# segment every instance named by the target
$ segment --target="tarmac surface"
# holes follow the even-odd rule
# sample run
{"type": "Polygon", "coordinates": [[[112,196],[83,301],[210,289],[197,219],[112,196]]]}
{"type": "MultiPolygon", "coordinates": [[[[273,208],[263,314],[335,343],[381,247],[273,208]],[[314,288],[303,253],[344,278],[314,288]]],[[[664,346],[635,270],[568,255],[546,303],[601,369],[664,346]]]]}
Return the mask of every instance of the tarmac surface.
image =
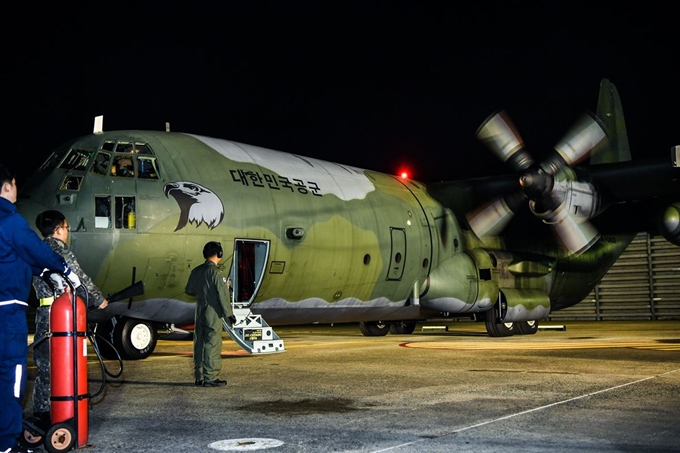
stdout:
{"type": "MultiPolygon", "coordinates": [[[[228,380],[228,387],[206,388],[193,386],[192,342],[161,340],[149,359],[124,362],[119,378],[107,376],[91,347],[88,357],[89,386],[90,400],[88,444],[75,451],[100,452],[217,452],[221,451],[406,453],[411,452],[636,452],[680,452],[680,321],[545,323],[541,326],[565,326],[566,330],[542,329],[536,335],[489,338],[482,323],[467,322],[430,324],[426,331],[419,325],[413,335],[362,336],[357,324],[277,327],[276,332],[284,341],[286,352],[251,357],[224,334],[221,378],[228,380]]],[[[103,361],[111,376],[120,373],[119,361],[103,361]]],[[[30,394],[36,370],[30,366],[26,410],[30,409],[30,394]]]]}

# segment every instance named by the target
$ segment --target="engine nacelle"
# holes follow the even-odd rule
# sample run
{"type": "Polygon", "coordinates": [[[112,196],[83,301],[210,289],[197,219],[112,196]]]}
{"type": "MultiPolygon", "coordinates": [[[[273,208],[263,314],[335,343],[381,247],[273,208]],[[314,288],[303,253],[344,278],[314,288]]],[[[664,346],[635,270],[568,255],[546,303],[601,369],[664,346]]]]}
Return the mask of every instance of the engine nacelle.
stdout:
{"type": "Polygon", "coordinates": [[[559,204],[563,204],[569,214],[577,221],[582,221],[590,219],[597,215],[601,209],[601,202],[600,197],[592,184],[585,182],[570,180],[564,181],[556,181],[553,192],[557,199],[559,204]]]}
{"type": "Polygon", "coordinates": [[[545,291],[537,289],[519,289],[503,288],[500,293],[499,302],[495,308],[496,322],[514,322],[535,320],[547,318],[551,311],[550,300],[545,291]]]}
{"type": "Polygon", "coordinates": [[[509,322],[542,319],[548,316],[551,309],[548,291],[555,269],[554,259],[548,257],[531,254],[517,254],[495,249],[473,249],[453,256],[442,263],[430,274],[420,301],[422,306],[443,312],[459,314],[484,312],[494,307],[497,322],[509,322]]]}
{"type": "Polygon", "coordinates": [[[498,296],[498,274],[490,255],[483,249],[473,249],[463,253],[459,253],[441,263],[430,275],[427,280],[424,292],[421,296],[421,306],[444,312],[461,313],[486,311],[494,304],[498,296]]]}
{"type": "Polygon", "coordinates": [[[659,231],[666,240],[675,245],[680,246],[680,202],[674,202],[667,207],[657,221],[657,227],[659,231]]]}

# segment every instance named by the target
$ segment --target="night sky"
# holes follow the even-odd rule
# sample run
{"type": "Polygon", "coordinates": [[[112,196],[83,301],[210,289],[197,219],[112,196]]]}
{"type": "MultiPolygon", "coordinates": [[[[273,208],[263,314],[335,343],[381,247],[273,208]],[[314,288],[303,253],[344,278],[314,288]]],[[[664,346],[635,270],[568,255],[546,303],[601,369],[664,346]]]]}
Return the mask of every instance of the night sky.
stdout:
{"type": "Polygon", "coordinates": [[[414,178],[426,182],[497,174],[506,170],[474,137],[476,129],[494,110],[505,109],[514,121],[531,153],[538,157],[550,150],[584,109],[595,110],[600,80],[608,77],[617,87],[622,99],[633,157],[669,156],[671,147],[680,144],[680,83],[678,76],[680,33],[675,12],[625,2],[547,3],[542,7],[522,8],[478,2],[479,6],[465,6],[460,2],[307,2],[283,1],[261,2],[193,2],[140,2],[141,7],[105,6],[94,1],[78,8],[60,1],[45,7],[28,3],[4,18],[3,37],[5,151],[1,160],[23,175],[31,172],[63,141],[91,133],[95,115],[104,115],[104,130],[133,129],[164,130],[167,121],[172,130],[222,138],[390,173],[407,164],[414,178]]]}

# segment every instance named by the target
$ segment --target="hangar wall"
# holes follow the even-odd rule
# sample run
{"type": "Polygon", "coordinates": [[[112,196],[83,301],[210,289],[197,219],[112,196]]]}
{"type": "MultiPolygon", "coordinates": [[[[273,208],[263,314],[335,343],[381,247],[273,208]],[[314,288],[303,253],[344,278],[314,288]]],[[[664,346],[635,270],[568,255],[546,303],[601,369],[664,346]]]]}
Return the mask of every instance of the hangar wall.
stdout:
{"type": "Polygon", "coordinates": [[[671,244],[659,235],[653,237],[646,233],[640,233],[633,241],[619,259],[585,300],[574,306],[550,314],[549,320],[660,320],[680,319],[680,247],[671,244]]]}

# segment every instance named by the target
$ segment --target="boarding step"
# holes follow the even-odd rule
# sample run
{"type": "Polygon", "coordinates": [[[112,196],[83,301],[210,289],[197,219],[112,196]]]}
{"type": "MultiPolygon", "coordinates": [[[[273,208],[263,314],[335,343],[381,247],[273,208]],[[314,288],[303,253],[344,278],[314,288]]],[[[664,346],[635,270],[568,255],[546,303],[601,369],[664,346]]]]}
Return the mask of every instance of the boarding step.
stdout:
{"type": "Polygon", "coordinates": [[[224,329],[237,344],[244,350],[253,355],[266,354],[285,352],[284,343],[274,331],[260,315],[254,314],[247,308],[240,308],[234,307],[233,312],[236,321],[232,326],[225,320],[223,320],[224,329]]]}

